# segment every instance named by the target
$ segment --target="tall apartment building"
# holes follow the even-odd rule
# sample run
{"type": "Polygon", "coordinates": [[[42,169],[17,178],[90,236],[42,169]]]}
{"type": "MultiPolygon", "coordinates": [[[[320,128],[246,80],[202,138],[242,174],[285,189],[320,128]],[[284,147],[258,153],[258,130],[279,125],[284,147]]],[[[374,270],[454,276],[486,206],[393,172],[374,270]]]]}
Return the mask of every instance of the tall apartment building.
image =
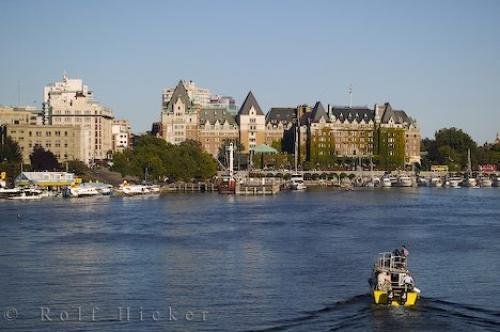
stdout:
{"type": "Polygon", "coordinates": [[[96,101],[93,96],[93,92],[83,83],[81,79],[71,79],[64,75],[62,81],[49,85],[44,88],[44,100],[43,104],[44,120],[46,125],[80,126],[83,133],[81,145],[84,150],[82,161],[89,163],[95,160],[105,160],[113,149],[112,131],[113,115],[112,111],[108,108],[103,106],[96,101]]]}
{"type": "Polygon", "coordinates": [[[129,124],[128,120],[120,119],[114,119],[112,125],[112,132],[113,152],[122,152],[131,145],[130,138],[132,133],[130,124],[129,124]]]}

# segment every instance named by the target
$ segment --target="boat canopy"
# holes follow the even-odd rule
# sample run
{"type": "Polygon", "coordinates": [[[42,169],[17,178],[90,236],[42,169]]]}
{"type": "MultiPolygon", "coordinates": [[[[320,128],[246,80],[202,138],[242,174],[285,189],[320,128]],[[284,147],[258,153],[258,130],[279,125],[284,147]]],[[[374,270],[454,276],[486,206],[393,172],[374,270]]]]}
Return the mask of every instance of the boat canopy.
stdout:
{"type": "Polygon", "coordinates": [[[383,252],[385,253],[380,253],[376,259],[375,264],[375,268],[382,271],[397,271],[401,272],[403,271],[407,271],[407,257],[403,256],[397,255],[391,252],[383,252]]]}

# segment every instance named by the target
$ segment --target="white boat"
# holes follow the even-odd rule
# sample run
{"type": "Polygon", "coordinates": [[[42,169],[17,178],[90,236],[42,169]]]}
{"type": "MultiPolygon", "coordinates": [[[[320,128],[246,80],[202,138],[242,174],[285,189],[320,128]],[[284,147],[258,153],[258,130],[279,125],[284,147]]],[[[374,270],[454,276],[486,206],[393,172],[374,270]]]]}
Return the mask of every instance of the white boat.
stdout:
{"type": "Polygon", "coordinates": [[[477,183],[476,179],[471,177],[471,178],[466,177],[462,182],[461,185],[464,187],[477,187],[477,183]]]}
{"type": "Polygon", "coordinates": [[[121,194],[127,196],[143,195],[150,194],[156,194],[160,193],[160,189],[159,186],[151,185],[143,185],[129,184],[125,182],[125,183],[121,184],[117,190],[115,191],[119,194],[121,194]]]}
{"type": "Polygon", "coordinates": [[[447,187],[454,188],[460,188],[460,184],[463,182],[463,178],[461,177],[451,177],[445,182],[445,186],[447,187]]]}
{"type": "Polygon", "coordinates": [[[480,177],[478,181],[479,186],[482,187],[492,187],[493,183],[491,179],[487,177],[480,177]]]}
{"type": "Polygon", "coordinates": [[[429,181],[424,177],[419,176],[417,179],[417,186],[426,187],[424,186],[429,186],[429,181]]]}
{"type": "Polygon", "coordinates": [[[43,198],[50,197],[50,196],[49,192],[40,189],[34,188],[29,188],[25,189],[22,189],[20,193],[18,195],[12,196],[9,197],[10,200],[37,200],[43,198]]]}
{"type": "Polygon", "coordinates": [[[160,193],[160,186],[156,185],[149,185],[147,186],[146,186],[148,190],[152,193],[160,193]]]}
{"type": "Polygon", "coordinates": [[[412,187],[412,181],[410,177],[404,174],[402,174],[398,176],[397,175],[395,183],[393,183],[394,186],[399,187],[412,187]]]}
{"type": "Polygon", "coordinates": [[[443,183],[441,179],[441,177],[437,176],[432,176],[430,180],[430,186],[433,187],[442,187],[443,183]]]}
{"type": "Polygon", "coordinates": [[[392,187],[392,182],[390,177],[388,176],[384,176],[380,179],[380,183],[381,187],[386,188],[392,187]]]}
{"type": "Polygon", "coordinates": [[[63,191],[63,197],[88,197],[104,195],[110,195],[112,186],[107,184],[99,183],[83,183],[83,184],[67,187],[63,191]]]}
{"type": "Polygon", "coordinates": [[[307,188],[304,184],[303,176],[301,174],[297,173],[296,173],[292,175],[290,180],[291,182],[290,186],[292,190],[301,191],[303,191],[307,189],[307,188]]]}
{"type": "Polygon", "coordinates": [[[0,187],[0,198],[8,198],[14,196],[20,195],[22,191],[22,189],[18,187],[12,188],[8,188],[0,187]]]}
{"type": "Polygon", "coordinates": [[[372,188],[381,186],[380,185],[380,179],[374,176],[372,176],[370,180],[368,182],[364,183],[364,187],[372,188]]]}

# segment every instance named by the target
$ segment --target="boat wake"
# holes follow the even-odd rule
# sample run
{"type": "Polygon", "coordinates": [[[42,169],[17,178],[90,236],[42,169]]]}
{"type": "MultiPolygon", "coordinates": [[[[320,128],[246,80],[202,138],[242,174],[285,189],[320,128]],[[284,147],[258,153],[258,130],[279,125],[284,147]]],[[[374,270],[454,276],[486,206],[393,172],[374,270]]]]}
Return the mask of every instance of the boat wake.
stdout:
{"type": "Polygon", "coordinates": [[[430,298],[422,298],[416,306],[410,307],[392,307],[372,304],[371,294],[362,294],[342,301],[338,301],[318,310],[299,313],[295,318],[279,320],[257,329],[247,331],[335,331],[341,330],[356,331],[372,330],[381,331],[394,331],[451,330],[455,331],[486,330],[496,331],[500,323],[500,311],[490,310],[464,304],[456,303],[430,298]]]}

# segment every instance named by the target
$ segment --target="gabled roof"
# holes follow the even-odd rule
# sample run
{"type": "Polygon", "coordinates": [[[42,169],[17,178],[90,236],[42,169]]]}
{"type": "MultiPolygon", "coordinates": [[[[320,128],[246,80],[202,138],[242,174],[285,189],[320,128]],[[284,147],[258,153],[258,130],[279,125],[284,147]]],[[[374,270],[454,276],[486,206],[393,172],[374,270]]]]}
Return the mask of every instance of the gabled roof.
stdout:
{"type": "Polygon", "coordinates": [[[352,107],[346,106],[333,106],[330,112],[330,116],[336,120],[340,120],[342,122],[346,121],[351,122],[356,121],[358,124],[362,121],[368,122],[374,120],[375,112],[374,110],[369,108],[365,106],[356,106],[352,107]]]}
{"type": "Polygon", "coordinates": [[[199,111],[199,124],[203,125],[208,122],[212,125],[218,121],[222,125],[227,121],[229,125],[236,125],[236,122],[233,116],[224,108],[204,108],[199,111]]]}
{"type": "Polygon", "coordinates": [[[322,117],[323,118],[324,118],[326,122],[330,122],[329,116],[328,115],[325,109],[321,103],[322,102],[318,101],[313,108],[310,118],[311,119],[311,123],[316,123],[320,121],[322,117]]]}
{"type": "Polygon", "coordinates": [[[393,110],[390,104],[386,103],[384,104],[385,108],[381,121],[383,123],[389,123],[392,117],[392,121],[396,124],[408,124],[412,123],[412,121],[407,115],[405,111],[401,110],[393,110]]]}
{"type": "Polygon", "coordinates": [[[238,115],[248,115],[253,105],[257,115],[264,115],[264,114],[252,92],[253,91],[250,91],[244,101],[238,113],[238,115]]]}
{"type": "Polygon", "coordinates": [[[188,92],[183,82],[179,80],[179,82],[175,88],[170,99],[168,103],[168,107],[172,106],[171,105],[176,103],[179,98],[181,99],[183,103],[187,106],[190,106],[191,102],[190,98],[189,97],[188,92]]]}
{"type": "Polygon", "coordinates": [[[297,109],[295,108],[281,108],[275,107],[277,108],[271,108],[268,113],[267,111],[266,118],[266,123],[276,124],[280,123],[287,124],[291,123],[295,121],[297,109]]]}

